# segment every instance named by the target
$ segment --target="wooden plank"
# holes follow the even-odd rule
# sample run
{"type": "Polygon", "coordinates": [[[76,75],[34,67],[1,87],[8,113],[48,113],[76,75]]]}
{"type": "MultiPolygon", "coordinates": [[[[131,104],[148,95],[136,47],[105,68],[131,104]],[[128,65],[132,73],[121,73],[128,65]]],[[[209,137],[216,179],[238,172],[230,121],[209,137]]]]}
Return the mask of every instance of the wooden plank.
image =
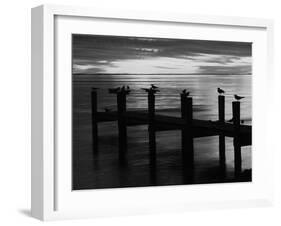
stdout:
{"type": "MultiPolygon", "coordinates": [[[[235,137],[235,131],[234,124],[230,123],[225,123],[223,124],[218,121],[213,121],[193,119],[192,122],[192,130],[194,134],[194,137],[200,137],[200,132],[202,135],[202,137],[210,135],[223,135],[229,137],[235,137]]],[[[172,130],[180,130],[184,127],[185,123],[182,118],[172,116],[160,115],[155,114],[154,119],[155,130],[159,131],[172,130]]],[[[127,126],[139,125],[143,125],[148,124],[148,113],[143,112],[132,111],[124,113],[124,117],[127,117],[127,126]]],[[[245,136],[243,144],[251,144],[251,139],[250,139],[252,131],[252,127],[248,125],[240,125],[239,130],[239,134],[243,137],[245,136]]],[[[99,122],[112,121],[117,121],[117,112],[98,112],[97,117],[99,122]]]]}
{"type": "Polygon", "coordinates": [[[248,146],[252,145],[252,134],[245,134],[241,136],[240,137],[240,144],[241,148],[243,146],[248,146]]]}

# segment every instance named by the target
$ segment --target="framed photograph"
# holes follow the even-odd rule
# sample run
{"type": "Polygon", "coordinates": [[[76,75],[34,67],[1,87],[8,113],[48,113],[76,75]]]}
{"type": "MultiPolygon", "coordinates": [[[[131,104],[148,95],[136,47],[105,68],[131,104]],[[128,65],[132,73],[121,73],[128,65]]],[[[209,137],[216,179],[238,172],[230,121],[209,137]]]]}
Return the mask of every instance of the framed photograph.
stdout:
{"type": "Polygon", "coordinates": [[[272,201],[272,153],[267,142],[266,120],[269,116],[270,102],[263,93],[269,93],[272,82],[272,40],[273,24],[270,20],[247,18],[187,15],[167,13],[134,12],[45,5],[32,9],[32,216],[44,220],[137,214],[195,209],[219,208],[270,205],[272,201]]]}

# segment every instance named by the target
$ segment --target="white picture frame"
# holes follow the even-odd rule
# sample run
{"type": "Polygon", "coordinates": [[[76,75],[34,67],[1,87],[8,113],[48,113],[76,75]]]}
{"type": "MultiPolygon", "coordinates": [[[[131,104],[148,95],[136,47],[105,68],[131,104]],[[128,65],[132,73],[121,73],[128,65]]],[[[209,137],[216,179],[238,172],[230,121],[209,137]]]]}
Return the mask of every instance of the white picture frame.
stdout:
{"type": "Polygon", "coordinates": [[[266,138],[266,120],[270,115],[270,99],[265,105],[261,106],[262,94],[260,90],[270,91],[273,84],[272,64],[273,60],[273,21],[264,19],[176,14],[172,13],[165,13],[121,11],[112,9],[101,9],[51,5],[44,5],[32,9],[32,162],[32,194],[31,211],[33,217],[43,220],[51,220],[71,218],[84,218],[88,217],[122,215],[157,212],[174,211],[181,211],[198,209],[259,206],[272,204],[273,198],[273,178],[266,176],[272,173],[272,151],[269,147],[266,138]],[[62,175],[69,179],[68,174],[63,167],[62,160],[66,151],[59,151],[56,133],[59,117],[57,102],[57,98],[64,98],[57,90],[64,78],[57,77],[58,72],[56,55],[57,47],[56,36],[62,25],[66,27],[65,32],[70,32],[66,22],[56,27],[56,19],[60,17],[83,21],[93,19],[97,26],[104,20],[108,20],[114,23],[119,21],[131,24],[137,23],[154,24],[183,26],[187,25],[208,27],[217,27],[222,30],[231,28],[249,30],[253,31],[253,36],[260,33],[260,53],[264,53],[260,61],[264,62],[252,70],[257,74],[253,84],[255,97],[253,101],[254,105],[254,120],[253,143],[255,143],[255,156],[256,172],[252,183],[246,185],[242,183],[218,185],[185,185],[168,187],[112,189],[76,192],[74,193],[64,186],[64,182],[60,181],[62,175]],[[69,194],[63,194],[66,189],[69,194]],[[87,196],[90,201],[86,204],[87,196]],[[211,198],[206,194],[212,194],[211,198]],[[83,208],[79,205],[84,203],[83,208]]]}

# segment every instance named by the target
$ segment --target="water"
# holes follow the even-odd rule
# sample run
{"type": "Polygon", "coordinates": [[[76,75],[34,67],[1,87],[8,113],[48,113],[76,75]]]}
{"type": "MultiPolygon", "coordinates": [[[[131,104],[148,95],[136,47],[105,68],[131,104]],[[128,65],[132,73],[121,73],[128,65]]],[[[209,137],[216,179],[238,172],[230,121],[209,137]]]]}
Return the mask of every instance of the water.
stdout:
{"type": "MultiPolygon", "coordinates": [[[[121,169],[118,165],[118,138],[116,122],[99,123],[100,157],[95,159],[92,155],[90,100],[90,87],[98,87],[98,109],[103,112],[105,107],[116,111],[116,96],[108,93],[108,88],[128,85],[133,90],[127,99],[127,110],[140,110],[147,109],[147,94],[140,88],[146,88],[153,84],[157,85],[161,90],[156,96],[156,110],[157,114],[180,116],[180,102],[179,93],[184,89],[190,91],[193,98],[194,108],[194,118],[209,120],[218,120],[217,97],[217,86],[225,90],[226,112],[226,120],[232,118],[231,103],[234,99],[232,94],[237,94],[245,97],[241,103],[241,117],[245,124],[251,124],[252,106],[252,84],[250,75],[135,75],[76,75],[73,82],[73,156],[73,185],[74,189],[119,187],[136,186],[181,184],[185,183],[182,178],[181,170],[181,148],[180,131],[165,131],[157,133],[157,175],[152,178],[148,164],[147,126],[128,127],[128,152],[129,164],[127,169],[121,169]]],[[[218,176],[218,137],[195,138],[194,142],[195,158],[195,176],[194,183],[202,183],[221,182],[218,176]]],[[[227,176],[229,180],[233,179],[233,147],[231,138],[226,138],[227,176]]],[[[251,169],[251,147],[242,147],[242,169],[251,169]]]]}

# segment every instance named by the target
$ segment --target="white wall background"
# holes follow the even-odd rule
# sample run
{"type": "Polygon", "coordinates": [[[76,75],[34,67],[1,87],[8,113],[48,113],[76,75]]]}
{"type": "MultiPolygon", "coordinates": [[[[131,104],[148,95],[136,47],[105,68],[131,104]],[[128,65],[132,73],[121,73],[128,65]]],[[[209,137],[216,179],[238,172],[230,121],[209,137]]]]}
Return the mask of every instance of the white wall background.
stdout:
{"type": "Polygon", "coordinates": [[[89,0],[74,1],[70,0],[44,1],[36,0],[9,0],[1,3],[0,21],[1,25],[0,46],[0,79],[0,157],[0,225],[37,225],[43,223],[29,216],[30,200],[30,8],[45,3],[65,4],[86,6],[122,9],[131,9],[176,12],[197,14],[224,15],[254,17],[271,18],[275,20],[275,86],[274,95],[276,105],[271,108],[275,115],[268,121],[272,132],[271,144],[275,151],[275,173],[267,176],[274,176],[275,180],[276,200],[274,207],[265,208],[225,210],[202,211],[173,214],[123,217],[88,220],[51,222],[47,224],[58,225],[113,225],[117,226],[136,225],[226,225],[281,225],[281,149],[278,141],[281,127],[281,75],[281,70],[279,66],[281,62],[281,17],[279,1],[269,0],[196,0],[192,1],[186,0],[89,0]]]}

